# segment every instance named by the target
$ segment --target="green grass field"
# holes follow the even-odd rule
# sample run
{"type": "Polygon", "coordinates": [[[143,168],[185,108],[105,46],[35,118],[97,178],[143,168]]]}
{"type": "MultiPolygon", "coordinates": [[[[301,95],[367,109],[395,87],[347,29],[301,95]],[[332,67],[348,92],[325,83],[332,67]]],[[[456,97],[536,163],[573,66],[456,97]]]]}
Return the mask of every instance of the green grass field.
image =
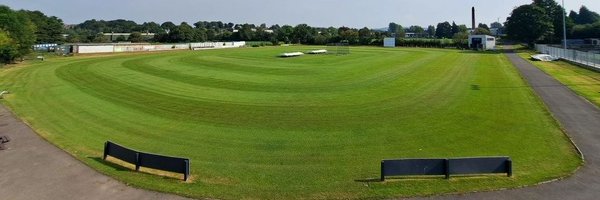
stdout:
{"type": "Polygon", "coordinates": [[[352,47],[350,56],[310,55],[293,58],[277,58],[278,53],[316,49],[320,47],[292,46],[199,51],[84,56],[51,59],[0,70],[0,90],[12,91],[2,102],[32,126],[41,135],[97,170],[135,186],[193,197],[232,199],[366,199],[468,192],[529,185],[571,174],[582,163],[578,155],[548,111],[502,54],[466,52],[451,50],[407,48],[390,49],[352,47]],[[492,156],[510,155],[514,163],[515,177],[509,178],[502,175],[444,178],[392,179],[383,183],[375,181],[379,176],[380,159],[393,158],[492,156]],[[192,182],[185,183],[176,177],[139,173],[101,160],[103,144],[107,139],[143,151],[191,158],[192,182]]]}
{"type": "MultiPolygon", "coordinates": [[[[600,107],[600,73],[563,61],[553,62],[539,62],[530,60],[530,62],[548,74],[549,74],[581,96],[583,96],[591,102],[600,107]]],[[[519,54],[522,58],[529,59],[533,52],[524,52],[519,54]]]]}

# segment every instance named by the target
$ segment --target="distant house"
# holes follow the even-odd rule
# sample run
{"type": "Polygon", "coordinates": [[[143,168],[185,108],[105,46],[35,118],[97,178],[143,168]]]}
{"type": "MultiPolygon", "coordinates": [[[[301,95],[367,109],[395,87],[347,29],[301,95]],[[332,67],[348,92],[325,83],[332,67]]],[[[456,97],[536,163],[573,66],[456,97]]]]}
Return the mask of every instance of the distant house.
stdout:
{"type": "MultiPolygon", "coordinates": [[[[274,33],[274,30],[266,29],[265,28],[264,32],[269,33],[274,33]]],[[[233,33],[235,33],[239,32],[239,29],[236,29],[232,30],[233,33]]],[[[253,28],[250,30],[253,32],[257,32],[257,29],[253,28]]]]}
{"type": "Polygon", "coordinates": [[[405,38],[427,38],[429,35],[426,33],[420,33],[406,32],[405,34],[405,38]]]}
{"type": "Polygon", "coordinates": [[[494,49],[495,49],[496,45],[496,38],[492,36],[486,35],[470,35],[468,39],[469,47],[473,49],[489,50],[494,49]]]}

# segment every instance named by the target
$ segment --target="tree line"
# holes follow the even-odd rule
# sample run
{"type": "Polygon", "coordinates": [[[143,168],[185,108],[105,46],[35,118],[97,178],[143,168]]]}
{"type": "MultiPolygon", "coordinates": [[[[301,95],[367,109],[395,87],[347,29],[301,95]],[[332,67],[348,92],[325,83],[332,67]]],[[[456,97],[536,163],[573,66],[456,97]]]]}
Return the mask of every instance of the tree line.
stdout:
{"type": "MultiPolygon", "coordinates": [[[[0,6],[0,63],[12,62],[17,58],[21,58],[30,52],[32,44],[51,43],[100,43],[115,42],[104,33],[131,33],[128,37],[118,36],[115,41],[146,42],[171,43],[215,41],[260,41],[275,44],[287,43],[317,45],[322,45],[344,41],[352,45],[382,45],[384,37],[396,37],[398,46],[445,47],[458,47],[465,44],[468,36],[468,30],[466,26],[447,22],[440,23],[435,26],[431,25],[425,28],[420,26],[410,26],[405,28],[397,23],[390,23],[387,29],[372,29],[365,27],[359,29],[347,27],[312,27],[307,24],[301,24],[294,26],[289,25],[243,24],[226,23],[219,21],[201,21],[191,24],[184,22],[177,24],[168,21],[161,24],[154,22],[146,22],[139,24],[133,21],[124,19],[112,20],[88,20],[76,25],[64,25],[62,20],[54,16],[47,16],[40,11],[12,10],[6,6],[0,6]],[[404,39],[406,33],[411,33],[418,37],[427,39],[404,39]],[[151,33],[154,35],[150,37],[142,33],[151,33]]],[[[487,25],[480,24],[476,32],[484,34],[490,33],[487,25]]]]}
{"type": "Polygon", "coordinates": [[[591,11],[583,5],[578,12],[571,11],[567,16],[562,6],[553,0],[534,0],[531,4],[522,5],[514,9],[508,18],[505,24],[508,36],[512,39],[532,44],[537,42],[546,43],[561,43],[563,36],[563,15],[566,15],[566,26],[567,38],[572,39],[600,38],[600,16],[598,13],[591,11]]]}
{"type": "MultiPolygon", "coordinates": [[[[269,41],[274,44],[285,43],[314,44],[319,45],[346,41],[354,45],[379,45],[384,37],[392,37],[403,38],[410,32],[421,38],[427,38],[450,39],[455,38],[457,33],[463,36],[468,32],[468,27],[447,22],[438,23],[437,27],[428,25],[427,29],[420,26],[412,26],[405,28],[398,24],[391,22],[387,30],[376,30],[365,27],[360,29],[345,27],[312,27],[306,24],[300,24],[295,26],[285,25],[281,26],[277,24],[269,26],[265,25],[224,23],[219,21],[201,21],[191,24],[184,22],[177,25],[172,22],[166,22],[159,24],[152,22],[146,22],[142,24],[137,24],[133,21],[121,20],[106,21],[102,20],[89,20],[67,29],[68,36],[65,42],[110,42],[109,38],[101,33],[132,33],[132,37],[123,40],[138,42],[140,33],[155,33],[154,37],[142,39],[146,42],[192,42],[215,41],[269,41]]],[[[490,28],[485,24],[480,24],[475,33],[482,34],[489,34],[490,28]]],[[[493,23],[492,28],[497,24],[496,29],[503,26],[499,23],[493,23]]]]}
{"type": "MultiPolygon", "coordinates": [[[[173,43],[184,42],[227,41],[265,41],[274,44],[286,43],[309,44],[321,45],[346,41],[352,45],[381,45],[384,37],[396,37],[398,46],[447,47],[463,47],[469,34],[490,34],[490,28],[505,29],[510,38],[531,44],[535,42],[558,43],[562,40],[562,22],[563,8],[553,0],[534,0],[531,4],[523,5],[514,9],[504,25],[496,22],[489,25],[480,23],[475,30],[469,30],[466,25],[459,25],[454,22],[447,21],[425,27],[417,26],[404,27],[397,23],[390,23],[386,29],[380,29],[340,27],[312,27],[307,24],[301,24],[294,26],[287,25],[245,24],[226,23],[218,21],[201,21],[191,24],[184,22],[177,24],[170,22],[165,22],[161,24],[154,22],[146,22],[139,24],[133,21],[121,19],[108,21],[91,19],[76,25],[65,25],[61,19],[54,16],[47,16],[39,11],[13,10],[6,6],[0,5],[0,62],[4,63],[11,62],[29,53],[33,44],[46,43],[95,43],[112,42],[104,33],[130,33],[129,37],[117,37],[117,41],[173,43]],[[408,33],[423,39],[405,39],[408,33]],[[143,33],[154,33],[153,37],[143,36],[143,33]]],[[[582,6],[578,12],[572,11],[567,15],[567,38],[600,38],[600,15],[582,6]]]]}
{"type": "MultiPolygon", "coordinates": [[[[172,43],[187,42],[222,41],[267,41],[273,44],[287,43],[324,45],[330,43],[345,41],[352,45],[381,45],[384,37],[394,37],[402,38],[407,31],[426,38],[454,38],[458,32],[465,33],[467,29],[464,25],[459,26],[454,23],[450,25],[446,22],[438,24],[438,27],[430,26],[425,29],[419,26],[412,26],[405,28],[398,24],[391,22],[388,30],[376,30],[365,27],[360,29],[347,27],[312,27],[307,24],[301,24],[294,26],[287,25],[245,24],[224,23],[219,21],[201,21],[191,24],[184,22],[177,24],[168,21],[161,24],[153,22],[146,22],[139,24],[133,21],[121,19],[105,21],[92,19],[76,25],[69,25],[65,26],[62,20],[54,16],[47,16],[39,11],[13,10],[6,6],[0,5],[0,62],[4,63],[11,62],[31,52],[32,45],[46,43],[97,43],[114,42],[103,33],[130,33],[129,37],[118,36],[116,41],[147,42],[172,43]],[[153,33],[154,37],[142,36],[143,33],[153,33]]],[[[413,46],[446,46],[453,43],[432,40],[422,41],[400,39],[398,45],[413,46]]]]}
{"type": "Polygon", "coordinates": [[[25,10],[15,11],[6,6],[0,5],[0,63],[6,63],[13,62],[16,58],[21,58],[31,52],[32,45],[38,43],[50,43],[63,41],[63,34],[64,30],[62,20],[56,17],[49,17],[38,11],[29,11],[25,10]]]}

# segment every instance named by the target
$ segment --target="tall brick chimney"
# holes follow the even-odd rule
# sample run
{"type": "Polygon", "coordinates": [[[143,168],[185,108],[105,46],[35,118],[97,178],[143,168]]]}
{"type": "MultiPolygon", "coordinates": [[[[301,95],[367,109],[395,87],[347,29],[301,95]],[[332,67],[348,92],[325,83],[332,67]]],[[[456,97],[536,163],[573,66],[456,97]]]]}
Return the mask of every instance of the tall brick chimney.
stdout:
{"type": "Polygon", "coordinates": [[[474,30],[476,29],[475,12],[475,7],[472,7],[472,29],[474,30]]]}

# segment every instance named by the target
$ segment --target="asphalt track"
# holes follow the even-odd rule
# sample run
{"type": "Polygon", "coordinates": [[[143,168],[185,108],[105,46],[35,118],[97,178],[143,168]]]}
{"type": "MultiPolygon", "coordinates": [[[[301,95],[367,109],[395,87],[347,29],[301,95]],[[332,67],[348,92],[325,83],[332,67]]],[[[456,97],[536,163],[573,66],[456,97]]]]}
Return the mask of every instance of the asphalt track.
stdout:
{"type": "Polygon", "coordinates": [[[159,200],[177,200],[186,198],[173,195],[133,188],[112,178],[106,176],[90,168],[67,153],[38,136],[31,128],[18,119],[8,110],[0,104],[0,136],[7,135],[12,140],[5,144],[8,150],[0,150],[0,200],[59,200],[81,199],[90,200],[113,200],[136,199],[159,200]]]}
{"type": "MultiPolygon", "coordinates": [[[[30,128],[4,107],[0,105],[0,135],[7,135],[13,140],[6,144],[8,150],[0,150],[0,199],[22,200],[29,199],[84,199],[88,200],[123,199],[186,199],[177,196],[133,188],[93,170],[60,149],[50,144],[39,136],[30,128]]],[[[506,53],[507,56],[539,96],[572,139],[585,157],[585,165],[579,169],[575,175],[564,179],[536,186],[516,189],[443,196],[429,197],[423,199],[596,199],[600,198],[600,109],[576,94],[568,88],[557,81],[514,53],[506,53]]]]}

